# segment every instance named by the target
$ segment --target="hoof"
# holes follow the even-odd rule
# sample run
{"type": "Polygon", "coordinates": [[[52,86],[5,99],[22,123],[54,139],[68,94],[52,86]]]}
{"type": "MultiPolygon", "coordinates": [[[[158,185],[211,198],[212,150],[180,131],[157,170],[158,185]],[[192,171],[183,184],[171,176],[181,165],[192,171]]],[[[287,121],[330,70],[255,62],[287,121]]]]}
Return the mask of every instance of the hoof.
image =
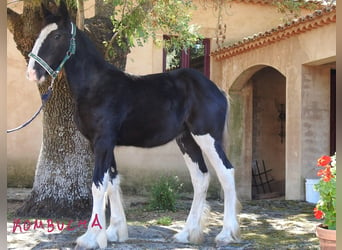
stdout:
{"type": "Polygon", "coordinates": [[[85,250],[87,249],[81,246],[77,245],[76,245],[74,249],[75,250],[85,250]]]}
{"type": "Polygon", "coordinates": [[[226,246],[232,243],[236,243],[240,242],[240,238],[236,237],[234,237],[230,234],[224,233],[221,232],[221,233],[217,235],[215,239],[216,245],[216,247],[221,247],[226,246]]]}
{"type": "Polygon", "coordinates": [[[198,244],[202,243],[204,239],[203,232],[199,230],[193,230],[190,232],[187,231],[189,230],[184,230],[174,235],[174,241],[181,243],[189,243],[198,244]]]}
{"type": "Polygon", "coordinates": [[[189,242],[195,244],[201,244],[204,240],[204,235],[202,231],[200,230],[194,230],[190,232],[189,238],[189,242]]]}
{"type": "Polygon", "coordinates": [[[106,233],[108,241],[112,242],[116,242],[120,240],[119,239],[118,234],[116,229],[112,227],[108,227],[108,230],[107,228],[106,233]]]}
{"type": "Polygon", "coordinates": [[[119,228],[116,228],[112,226],[109,226],[106,231],[106,233],[108,241],[113,242],[123,242],[127,240],[128,238],[128,230],[126,225],[123,226],[119,228]]]}
{"type": "Polygon", "coordinates": [[[174,242],[185,243],[189,243],[189,235],[186,231],[182,231],[178,233],[173,236],[173,240],[174,242]]]}
{"type": "Polygon", "coordinates": [[[76,250],[76,248],[79,250],[87,249],[106,248],[107,246],[107,241],[106,232],[103,230],[97,232],[95,232],[97,233],[88,231],[83,235],[78,238],[77,238],[76,242],[77,244],[75,248],[76,250]]]}

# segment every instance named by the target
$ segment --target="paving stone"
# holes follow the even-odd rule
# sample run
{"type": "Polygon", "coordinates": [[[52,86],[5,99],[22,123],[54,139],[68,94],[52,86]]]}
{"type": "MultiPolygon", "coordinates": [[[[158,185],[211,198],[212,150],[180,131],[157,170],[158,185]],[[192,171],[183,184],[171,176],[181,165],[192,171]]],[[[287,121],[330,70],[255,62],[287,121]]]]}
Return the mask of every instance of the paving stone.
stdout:
{"type": "MultiPolygon", "coordinates": [[[[217,248],[214,242],[215,236],[221,231],[223,215],[223,205],[221,201],[210,200],[209,204],[211,208],[208,219],[204,242],[198,245],[177,243],[173,241],[173,235],[184,226],[187,212],[191,205],[191,200],[187,199],[179,201],[181,209],[177,212],[166,214],[175,218],[170,226],[157,225],[155,220],[143,221],[147,218],[151,217],[151,213],[140,208],[146,204],[146,197],[124,196],[125,206],[130,218],[128,223],[129,239],[123,243],[108,243],[107,249],[193,249],[208,250],[217,249],[221,250],[234,249],[319,249],[319,243],[315,233],[315,226],[320,222],[315,220],[312,211],[314,205],[303,201],[286,201],[282,199],[263,200],[243,201],[239,217],[241,229],[241,242],[217,248]],[[139,211],[131,213],[130,209],[139,211]]],[[[32,225],[29,231],[17,229],[13,234],[13,221],[9,220],[7,224],[8,249],[33,249],[37,250],[48,249],[59,249],[66,250],[75,248],[75,239],[86,231],[82,226],[71,231],[64,230],[60,231],[47,232],[47,227],[34,229],[32,225]]],[[[29,190],[9,189],[8,202],[22,202],[29,193],[29,190]]],[[[164,216],[163,212],[155,213],[156,218],[164,216]]]]}

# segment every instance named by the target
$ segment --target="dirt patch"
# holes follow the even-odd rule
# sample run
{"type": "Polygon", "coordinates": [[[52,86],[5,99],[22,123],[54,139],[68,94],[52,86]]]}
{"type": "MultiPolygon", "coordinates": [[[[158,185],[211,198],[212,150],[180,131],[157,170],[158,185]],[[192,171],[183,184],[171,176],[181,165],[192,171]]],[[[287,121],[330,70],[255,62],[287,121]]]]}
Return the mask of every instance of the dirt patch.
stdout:
{"type": "MultiPolygon", "coordinates": [[[[147,209],[147,197],[124,196],[129,232],[129,240],[124,243],[109,243],[107,249],[276,249],[319,249],[319,243],[315,233],[315,226],[320,223],[312,216],[313,205],[303,201],[268,200],[242,201],[242,210],[239,216],[241,229],[241,242],[224,247],[216,248],[214,241],[215,236],[220,232],[222,226],[223,212],[223,203],[214,199],[209,201],[211,209],[208,219],[204,242],[199,245],[175,243],[172,236],[184,226],[191,204],[191,199],[184,198],[177,201],[177,212],[161,211],[151,211],[147,209]],[[158,224],[163,216],[171,219],[171,225],[164,225],[158,224]]],[[[34,229],[33,225],[29,230],[20,232],[18,229],[13,233],[14,226],[13,221],[13,211],[21,205],[21,201],[10,199],[8,203],[8,221],[7,225],[8,249],[73,249],[75,245],[75,239],[87,230],[82,226],[77,227],[77,222],[73,222],[71,230],[67,230],[47,232],[47,227],[34,229]]],[[[45,226],[48,221],[38,218],[28,218],[31,222],[37,219],[42,221],[45,226]]],[[[22,222],[27,218],[20,218],[22,222]]],[[[68,223],[67,219],[63,222],[68,223]]]]}

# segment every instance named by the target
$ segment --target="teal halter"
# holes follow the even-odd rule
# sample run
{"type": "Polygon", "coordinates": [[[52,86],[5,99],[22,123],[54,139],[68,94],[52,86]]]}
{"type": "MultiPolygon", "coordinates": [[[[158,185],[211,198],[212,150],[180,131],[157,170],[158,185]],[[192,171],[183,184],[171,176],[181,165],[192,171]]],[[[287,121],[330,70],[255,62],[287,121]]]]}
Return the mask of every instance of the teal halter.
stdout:
{"type": "Polygon", "coordinates": [[[57,68],[58,69],[54,70],[41,58],[37,55],[36,55],[31,52],[27,55],[32,58],[44,68],[53,79],[55,79],[60,71],[63,67],[66,61],[74,54],[75,54],[76,48],[75,35],[76,37],[76,26],[71,22],[72,29],[71,32],[72,37],[71,38],[69,48],[65,56],[60,64],[57,68]]]}
{"type": "Polygon", "coordinates": [[[45,69],[49,74],[52,77],[50,86],[48,87],[48,91],[44,94],[41,97],[42,101],[42,105],[41,106],[38,110],[28,121],[17,127],[13,129],[7,130],[7,133],[9,133],[17,131],[25,127],[31,123],[38,115],[41,111],[49,99],[52,94],[53,86],[54,81],[60,71],[64,65],[67,60],[74,54],[75,54],[76,48],[75,35],[76,37],[76,26],[72,23],[71,22],[72,30],[71,32],[72,36],[70,42],[69,48],[64,58],[56,70],[54,70],[41,58],[37,55],[36,55],[31,52],[29,53],[29,57],[31,57],[45,69]]]}

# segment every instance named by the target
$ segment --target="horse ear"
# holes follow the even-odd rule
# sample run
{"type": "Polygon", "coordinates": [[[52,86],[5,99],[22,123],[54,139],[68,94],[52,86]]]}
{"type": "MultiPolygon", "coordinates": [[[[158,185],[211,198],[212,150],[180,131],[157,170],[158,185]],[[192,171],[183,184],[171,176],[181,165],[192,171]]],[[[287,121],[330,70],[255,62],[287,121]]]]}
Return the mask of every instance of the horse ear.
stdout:
{"type": "Polygon", "coordinates": [[[53,14],[50,10],[46,8],[44,4],[42,2],[41,7],[41,11],[42,9],[44,19],[47,20],[50,16],[54,15],[53,14]]]}
{"type": "Polygon", "coordinates": [[[60,3],[58,11],[64,20],[69,20],[69,15],[68,10],[66,4],[64,0],[61,0],[60,3]]]}

